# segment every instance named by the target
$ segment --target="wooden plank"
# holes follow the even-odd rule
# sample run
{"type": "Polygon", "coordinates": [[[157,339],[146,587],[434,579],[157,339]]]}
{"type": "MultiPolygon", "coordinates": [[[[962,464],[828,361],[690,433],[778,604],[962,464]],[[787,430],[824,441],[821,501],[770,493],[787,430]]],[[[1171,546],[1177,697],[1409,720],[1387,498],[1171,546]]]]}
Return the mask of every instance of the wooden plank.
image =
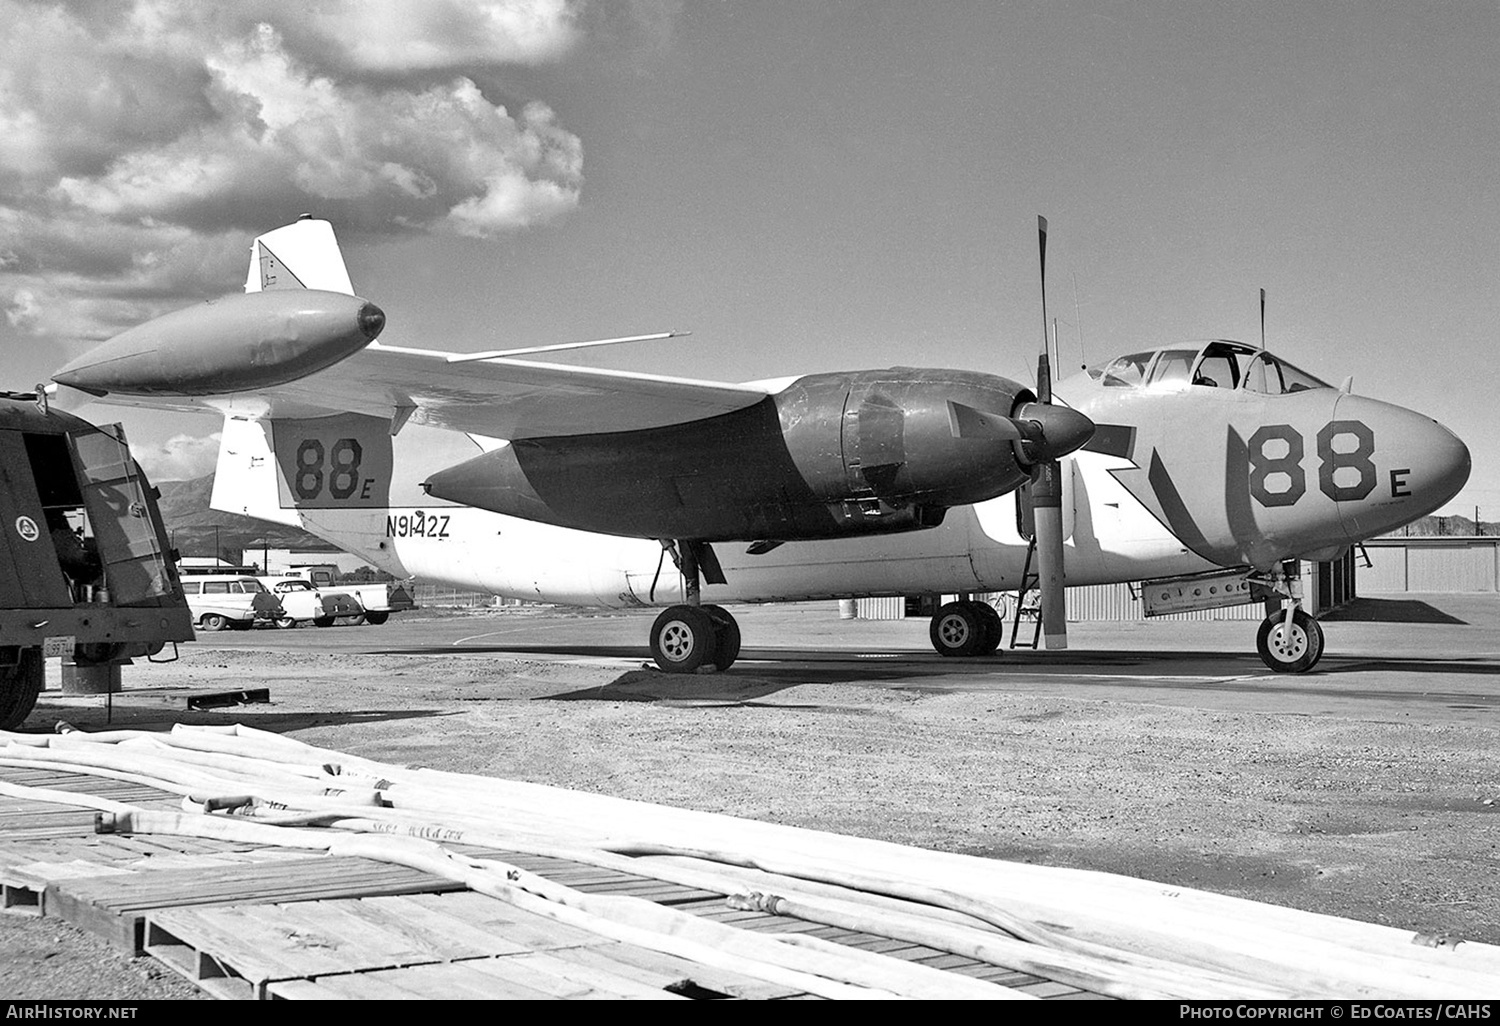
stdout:
{"type": "Polygon", "coordinates": [[[798,995],[803,992],[782,985],[730,970],[702,965],[679,957],[624,943],[615,943],[598,947],[559,949],[552,953],[559,959],[587,964],[611,964],[628,966],[635,972],[647,974],[647,979],[658,982],[662,989],[679,984],[675,981],[687,981],[705,990],[744,999],[775,999],[798,995]]]}
{"type": "Polygon", "coordinates": [[[519,952],[527,948],[496,931],[485,930],[438,910],[429,908],[405,896],[384,896],[360,899],[361,913],[387,929],[402,932],[409,936],[413,943],[433,945],[434,953],[451,960],[519,952]]]}
{"type": "Polygon", "coordinates": [[[89,901],[75,898],[70,891],[54,883],[48,885],[44,892],[43,903],[48,915],[56,916],[100,937],[120,951],[133,956],[140,951],[141,937],[141,921],[139,917],[122,917],[99,907],[89,901]]]}
{"type": "Polygon", "coordinates": [[[1025,985],[1015,988],[1039,998],[1054,998],[1078,992],[1079,988],[1052,981],[1042,981],[1037,983],[1025,985]]]}
{"type": "MultiPolygon", "coordinates": [[[[472,962],[434,964],[395,970],[384,971],[381,976],[403,988],[416,991],[433,1000],[543,1000],[552,997],[547,993],[530,985],[524,980],[504,978],[500,975],[476,971],[472,962]]],[[[506,958],[517,956],[500,956],[506,958]]]]}
{"type": "Polygon", "coordinates": [[[609,967],[565,961],[549,953],[532,952],[522,954],[462,963],[465,968],[504,980],[516,982],[559,999],[624,999],[683,1000],[681,996],[632,978],[618,971],[619,966],[609,967]]]}
{"type": "Polygon", "coordinates": [[[287,897],[311,900],[326,897],[350,896],[365,891],[390,893],[392,889],[453,889],[463,886],[402,866],[390,865],[357,858],[331,858],[321,856],[292,861],[249,863],[233,867],[154,873],[139,873],[106,886],[80,881],[68,887],[74,897],[108,908],[125,909],[234,900],[276,900],[287,897]]]}
{"type": "Polygon", "coordinates": [[[934,957],[915,960],[919,963],[936,969],[949,970],[964,967],[982,966],[986,963],[968,957],[951,953],[944,953],[934,957]]]}
{"type": "Polygon", "coordinates": [[[432,946],[413,944],[409,938],[387,929],[357,912],[358,898],[276,905],[278,927],[301,936],[323,938],[345,971],[392,967],[444,960],[432,950],[432,946]]]}
{"type": "Polygon", "coordinates": [[[410,899],[431,909],[438,910],[480,930],[501,932],[508,939],[530,949],[541,950],[608,943],[607,939],[586,930],[552,920],[475,892],[459,891],[449,894],[413,894],[410,899]]]}
{"type": "Polygon", "coordinates": [[[389,974],[381,972],[373,972],[318,977],[313,980],[292,980],[267,983],[265,990],[268,997],[298,1000],[428,1000],[427,995],[403,988],[385,977],[389,974]]]}
{"type": "Polygon", "coordinates": [[[146,951],[153,954],[164,947],[168,935],[181,945],[210,956],[257,985],[267,980],[314,976],[347,971],[350,952],[329,932],[288,915],[284,906],[225,906],[208,910],[166,909],[150,917],[146,951]]]}
{"type": "Polygon", "coordinates": [[[592,885],[576,888],[590,894],[616,894],[641,898],[661,904],[680,905],[684,903],[720,897],[712,892],[665,882],[626,880],[611,883],[592,885]]]}

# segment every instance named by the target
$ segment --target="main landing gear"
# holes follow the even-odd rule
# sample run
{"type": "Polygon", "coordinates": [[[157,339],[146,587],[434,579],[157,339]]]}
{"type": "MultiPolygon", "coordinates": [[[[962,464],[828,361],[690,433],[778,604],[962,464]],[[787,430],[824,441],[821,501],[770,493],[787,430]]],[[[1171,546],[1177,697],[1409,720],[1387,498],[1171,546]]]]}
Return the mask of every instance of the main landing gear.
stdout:
{"type": "Polygon", "coordinates": [[[728,669],[739,656],[741,645],[741,631],[733,616],[721,606],[700,603],[700,576],[710,583],[726,583],[717,559],[707,543],[686,541],[681,543],[663,542],[664,551],[670,554],[684,577],[686,603],[667,607],[656,619],[651,629],[650,648],[653,659],[661,670],[670,673],[690,673],[710,664],[719,670],[728,669]]]}
{"type": "Polygon", "coordinates": [[[988,603],[975,600],[963,600],[943,604],[932,618],[929,630],[929,637],[934,650],[944,657],[964,657],[988,655],[996,651],[1002,640],[1003,622],[998,612],[988,603]]]}
{"type": "Polygon", "coordinates": [[[1324,635],[1320,624],[1301,608],[1300,579],[1278,566],[1263,583],[1281,597],[1281,609],[1273,609],[1260,626],[1257,633],[1257,651],[1265,665],[1277,673],[1302,673],[1311,670],[1321,659],[1324,649],[1324,635]]]}

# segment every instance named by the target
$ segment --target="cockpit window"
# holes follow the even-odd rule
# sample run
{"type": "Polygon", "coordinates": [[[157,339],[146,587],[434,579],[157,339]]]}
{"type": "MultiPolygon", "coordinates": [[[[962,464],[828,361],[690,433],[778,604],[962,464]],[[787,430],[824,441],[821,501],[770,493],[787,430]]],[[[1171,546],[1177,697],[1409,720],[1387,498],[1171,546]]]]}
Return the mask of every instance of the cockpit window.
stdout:
{"type": "Polygon", "coordinates": [[[1105,386],[1126,387],[1140,385],[1144,380],[1146,370],[1151,360],[1155,356],[1155,352],[1143,352],[1120,357],[1107,366],[1104,371],[1102,382],[1105,386]]]}
{"type": "Polygon", "coordinates": [[[1327,383],[1265,352],[1260,352],[1252,363],[1246,376],[1245,390],[1267,394],[1286,394],[1317,388],[1330,388],[1327,383]]]}
{"type": "Polygon", "coordinates": [[[1283,361],[1281,367],[1285,393],[1296,392],[1316,388],[1328,388],[1333,387],[1319,379],[1283,361]]]}
{"type": "Polygon", "coordinates": [[[1149,384],[1182,383],[1189,383],[1191,370],[1197,355],[1197,350],[1162,350],[1152,368],[1149,378],[1149,384]]]}
{"type": "Polygon", "coordinates": [[[1332,386],[1264,351],[1239,342],[1216,340],[1198,349],[1172,348],[1135,353],[1117,358],[1101,371],[1096,367],[1088,369],[1089,376],[1100,380],[1104,386],[1135,387],[1146,385],[1190,385],[1277,395],[1332,386]]]}

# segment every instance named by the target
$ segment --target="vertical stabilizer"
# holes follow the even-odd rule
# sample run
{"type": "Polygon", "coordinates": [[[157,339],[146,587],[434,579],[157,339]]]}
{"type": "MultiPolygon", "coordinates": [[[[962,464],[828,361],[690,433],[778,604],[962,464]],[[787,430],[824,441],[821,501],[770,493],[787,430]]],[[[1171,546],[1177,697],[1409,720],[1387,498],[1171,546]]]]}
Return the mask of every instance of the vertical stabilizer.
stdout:
{"type": "Polygon", "coordinates": [[[283,508],[279,500],[281,477],[267,437],[267,426],[264,422],[225,417],[210,504],[213,509],[293,526],[301,526],[301,518],[295,508],[283,508]]]}
{"type": "Polygon", "coordinates": [[[278,289],[311,289],[353,294],[352,284],[330,222],[304,215],[302,219],[257,237],[253,243],[245,289],[246,293],[278,289]]]}

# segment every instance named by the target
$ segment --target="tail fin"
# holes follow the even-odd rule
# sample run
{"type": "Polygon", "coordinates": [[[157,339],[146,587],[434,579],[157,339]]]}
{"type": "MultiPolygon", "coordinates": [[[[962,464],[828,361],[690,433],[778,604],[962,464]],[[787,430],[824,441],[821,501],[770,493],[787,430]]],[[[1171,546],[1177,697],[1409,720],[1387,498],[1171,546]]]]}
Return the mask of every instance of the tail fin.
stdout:
{"type": "Polygon", "coordinates": [[[305,420],[282,418],[255,421],[225,417],[211,508],[282,523],[307,527],[308,515],[331,511],[377,512],[382,518],[389,506],[393,461],[388,421],[356,414],[342,414],[305,420]]]}
{"type": "Polygon", "coordinates": [[[311,289],[353,294],[352,285],[330,222],[304,215],[297,221],[257,237],[253,244],[245,288],[246,293],[277,289],[311,289]]]}
{"type": "Polygon", "coordinates": [[[246,420],[226,416],[210,506],[214,509],[301,528],[398,576],[407,576],[388,539],[392,451],[389,422],[352,413],[307,420],[286,419],[246,420]]]}

